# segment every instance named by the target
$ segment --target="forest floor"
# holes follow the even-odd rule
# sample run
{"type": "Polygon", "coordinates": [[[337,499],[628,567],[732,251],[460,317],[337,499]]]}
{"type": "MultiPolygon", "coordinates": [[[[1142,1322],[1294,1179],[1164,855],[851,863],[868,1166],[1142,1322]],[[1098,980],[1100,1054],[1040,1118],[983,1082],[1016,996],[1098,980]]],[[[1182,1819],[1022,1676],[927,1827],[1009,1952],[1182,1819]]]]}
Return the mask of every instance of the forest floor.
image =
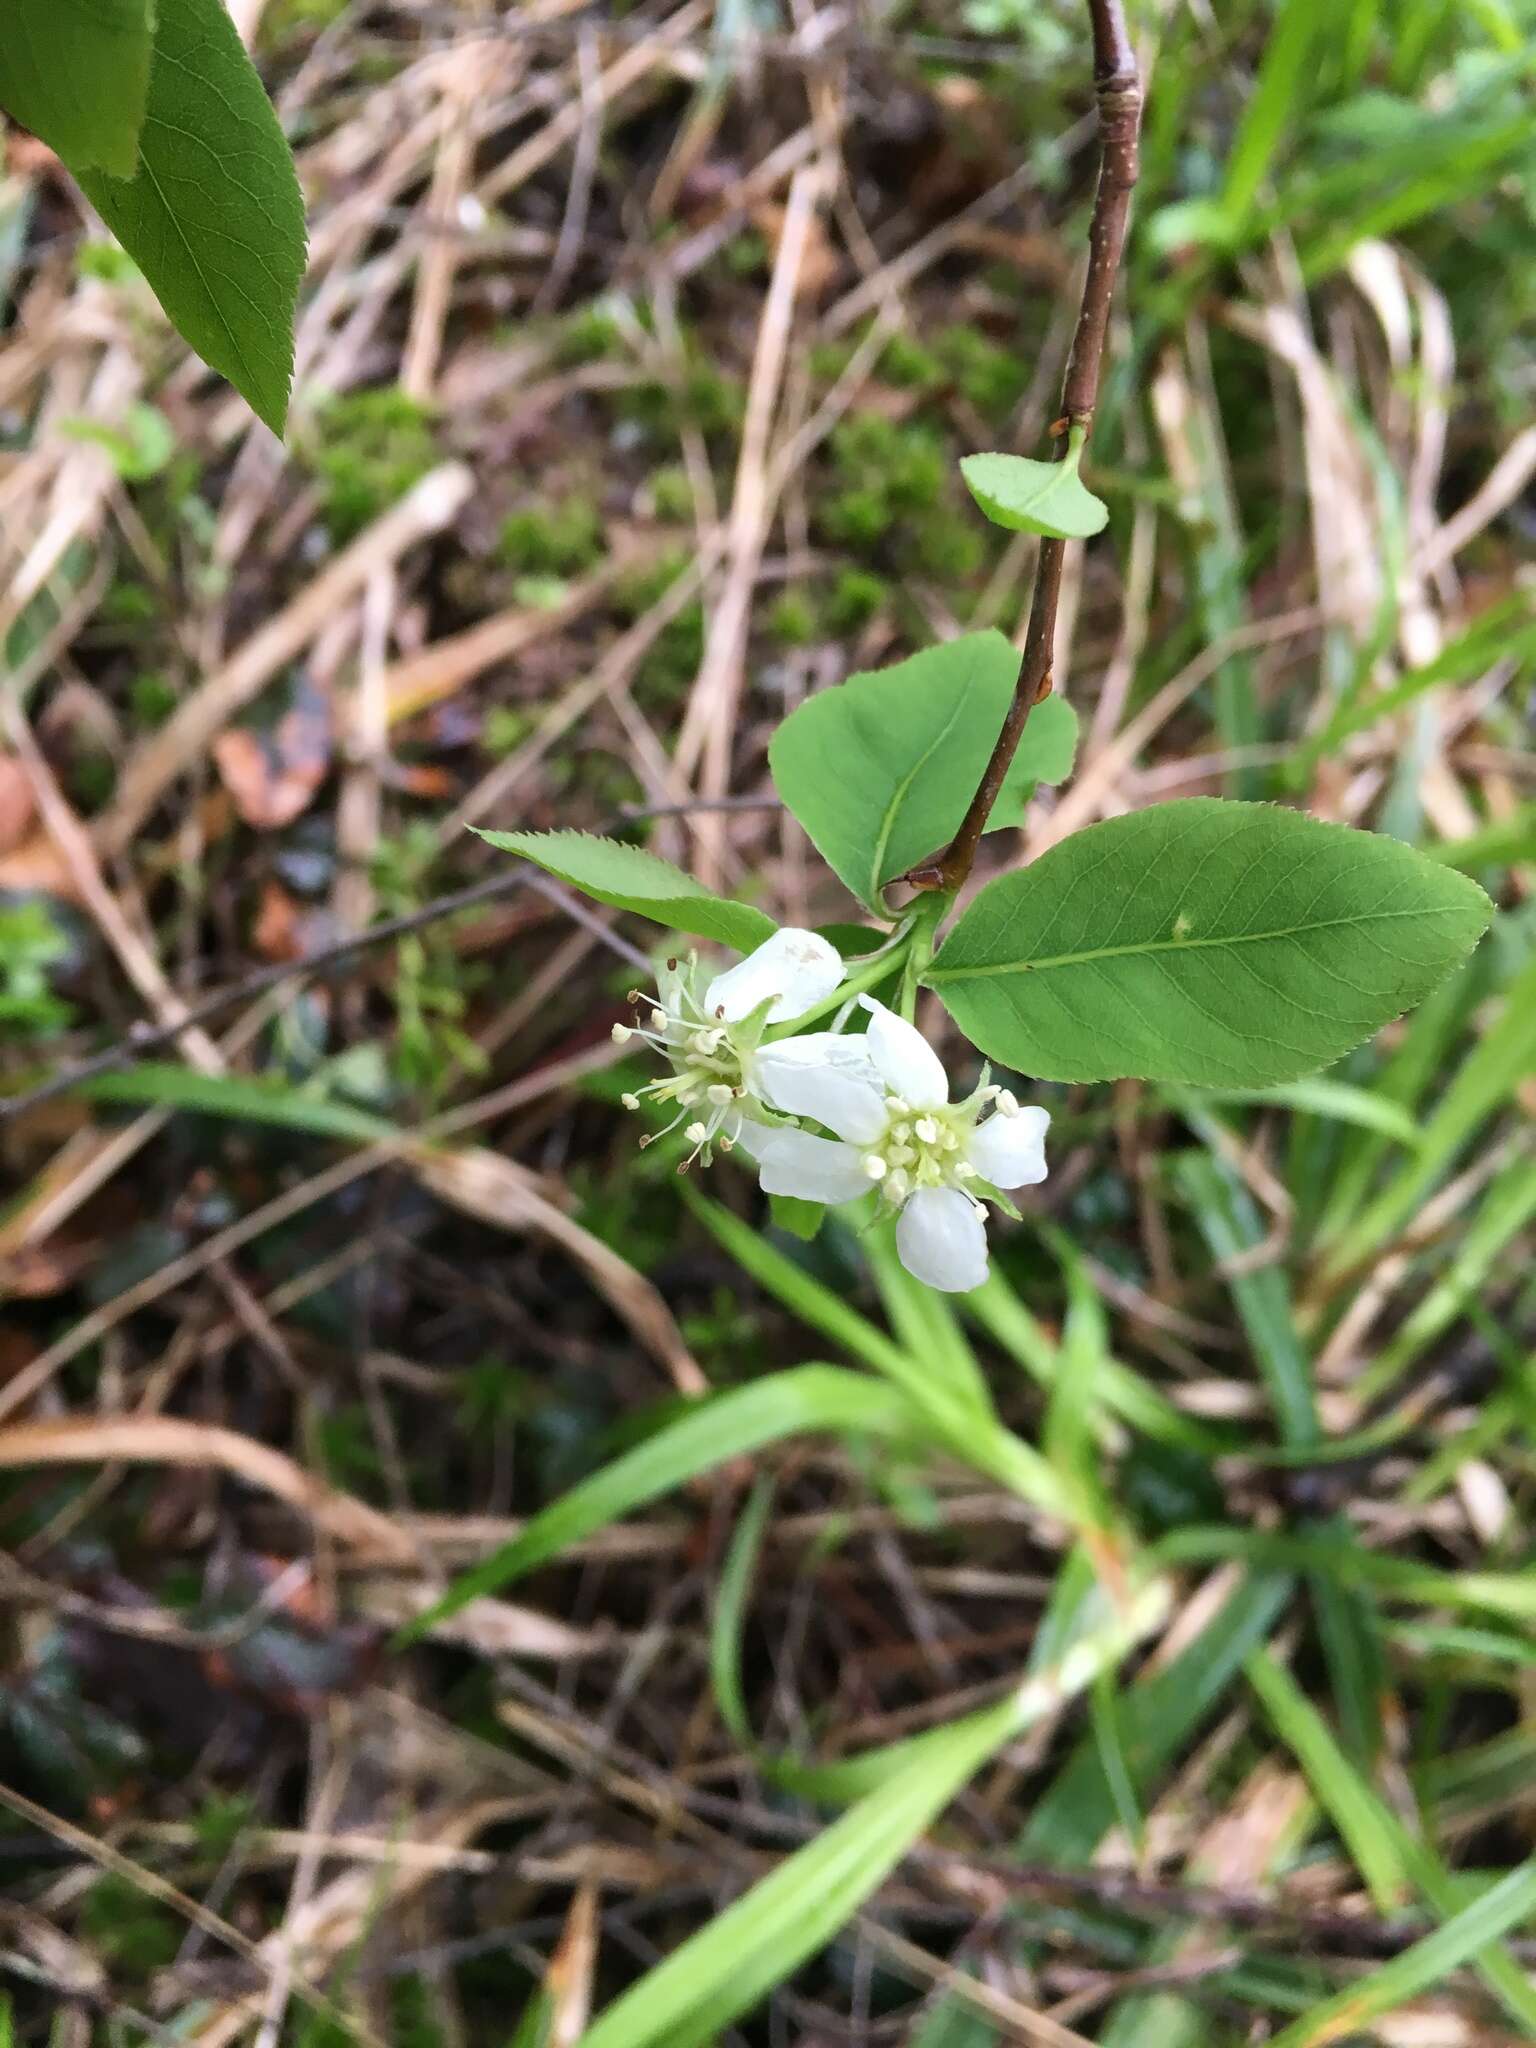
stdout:
{"type": "MultiPolygon", "coordinates": [[[[972,449],[1042,450],[1070,341],[1095,156],[1087,38],[1067,0],[648,0],[607,6],[248,0],[238,8],[298,154],[313,242],[286,446],[184,352],[46,150],[12,134],[0,194],[0,633],[0,2041],[551,2046],[819,1829],[832,1805],[795,1795],[773,1757],[832,1764],[992,1700],[1040,1649],[1080,1561],[1049,1521],[931,1453],[823,1434],[737,1461],[399,1647],[395,1632],[546,1504],[698,1396],[810,1358],[848,1358],[892,1310],[855,1234],[783,1235],[729,1165],[696,1188],[618,1107],[635,1065],[609,1038],[651,941],[489,849],[470,826],[618,829],[797,925],[848,918],[850,904],[771,796],[766,740],[806,693],[978,625],[1022,638],[1034,544],[977,517],[955,466],[972,449]],[[728,1247],[731,1215],[762,1249],[750,1279],[728,1247]]],[[[1120,1678],[989,1765],[829,1946],[719,2040],[759,2048],[1377,2041],[1472,2048],[1536,2036],[1535,1148],[1536,184],[1529,2],[1144,5],[1133,22],[1149,81],[1143,168],[1089,472],[1111,527],[1069,558],[1055,684],[1080,716],[1078,767],[986,860],[1031,858],[1074,827],[1178,795],[1269,797],[1415,841],[1481,880],[1501,914],[1471,967],[1329,1076],[1257,1100],[1051,1086],[1052,1175],[994,1249],[1014,1315],[952,1325],[1026,1439],[1072,1394],[1118,1507],[1180,1562],[1177,1611],[1120,1678]]]]}

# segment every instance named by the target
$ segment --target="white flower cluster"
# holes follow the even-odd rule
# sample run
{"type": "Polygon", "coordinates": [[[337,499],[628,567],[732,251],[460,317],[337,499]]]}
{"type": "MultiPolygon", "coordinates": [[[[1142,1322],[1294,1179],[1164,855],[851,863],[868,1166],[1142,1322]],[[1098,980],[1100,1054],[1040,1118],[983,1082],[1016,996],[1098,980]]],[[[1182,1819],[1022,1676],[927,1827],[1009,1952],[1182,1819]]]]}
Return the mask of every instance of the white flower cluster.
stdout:
{"type": "Polygon", "coordinates": [[[696,1160],[739,1147],[755,1160],[765,1192],[829,1204],[847,1203],[873,1191],[897,1221],[896,1240],[901,1261],[917,1278],[942,1291],[969,1291],[987,1277],[986,1200],[1010,1209],[1005,1192],[1044,1180],[1047,1111],[1020,1105],[1009,1091],[986,1083],[953,1104],[943,1065],[917,1028],[866,994],[858,999],[870,1017],[865,1034],[811,1031],[769,1039],[768,1030],[825,1008],[846,977],[845,965],[831,944],[812,932],[785,928],[734,967],[703,984],[696,957],[666,963],[654,1007],[634,991],[631,998],[650,1012],[645,1026],[614,1026],[615,1040],[641,1039],[668,1060],[670,1075],[623,1099],[634,1110],[643,1096],[677,1108],[668,1131],[683,1123],[696,1160]]]}

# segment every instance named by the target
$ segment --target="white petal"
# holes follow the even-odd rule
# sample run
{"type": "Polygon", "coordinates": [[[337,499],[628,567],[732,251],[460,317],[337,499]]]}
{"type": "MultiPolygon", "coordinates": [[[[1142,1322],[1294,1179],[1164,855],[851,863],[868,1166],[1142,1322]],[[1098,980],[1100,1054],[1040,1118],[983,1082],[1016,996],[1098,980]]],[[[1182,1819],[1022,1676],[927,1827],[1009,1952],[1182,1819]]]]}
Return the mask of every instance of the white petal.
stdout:
{"type": "Polygon", "coordinates": [[[1042,1182],[1048,1174],[1043,1145],[1050,1120],[1049,1113],[1036,1105],[1019,1109],[1013,1116],[994,1113],[975,1129],[966,1154],[981,1176],[999,1189],[1006,1190],[1042,1182]]]}
{"type": "Polygon", "coordinates": [[[919,1280],[936,1289],[948,1292],[967,1292],[983,1284],[987,1274],[987,1247],[984,1223],[968,1197],[952,1187],[919,1189],[905,1204],[897,1224],[896,1243],[903,1266],[919,1280]]]}
{"type": "Polygon", "coordinates": [[[889,1090],[905,1100],[915,1111],[942,1108],[948,1103],[948,1081],[941,1061],[918,1029],[866,994],[860,1001],[871,1017],[867,1034],[870,1052],[889,1090]]]}
{"type": "Polygon", "coordinates": [[[864,1039],[831,1033],[810,1033],[764,1045],[751,1063],[752,1082],[771,1105],[787,1114],[809,1116],[855,1144],[869,1145],[882,1134],[886,1120],[883,1089],[864,1039]]]}
{"type": "Polygon", "coordinates": [[[768,1022],[790,1021],[826,998],[840,985],[847,970],[833,945],[813,932],[783,927],[738,964],[715,978],[705,991],[704,1008],[710,1018],[722,1011],[727,1021],[741,1020],[771,996],[776,1000],[768,1013],[768,1022]]]}
{"type": "Polygon", "coordinates": [[[733,1146],[743,1151],[754,1160],[760,1159],[767,1144],[780,1134],[784,1127],[765,1124],[743,1114],[734,1114],[727,1117],[722,1127],[724,1135],[730,1138],[733,1146]]]}
{"type": "Polygon", "coordinates": [[[792,1128],[775,1132],[759,1149],[760,1184],[765,1192],[832,1204],[851,1201],[868,1192],[870,1184],[858,1148],[792,1128]]]}

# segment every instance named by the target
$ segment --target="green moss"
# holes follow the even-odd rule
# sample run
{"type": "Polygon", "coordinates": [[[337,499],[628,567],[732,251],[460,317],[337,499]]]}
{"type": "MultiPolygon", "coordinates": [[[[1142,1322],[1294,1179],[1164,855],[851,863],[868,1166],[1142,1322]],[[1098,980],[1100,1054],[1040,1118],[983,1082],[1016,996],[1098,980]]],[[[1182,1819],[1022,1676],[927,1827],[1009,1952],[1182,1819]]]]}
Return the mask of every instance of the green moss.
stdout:
{"type": "Polygon", "coordinates": [[[941,502],[950,465],[946,444],[933,428],[920,422],[899,425],[872,414],[848,418],[835,429],[828,445],[834,472],[845,481],[822,506],[819,523],[829,539],[867,553],[880,543],[902,518],[930,510],[941,502]]]}
{"type": "Polygon", "coordinates": [[[833,585],[826,607],[828,625],[836,634],[851,635],[861,631],[888,601],[890,589],[883,579],[864,569],[850,566],[839,573],[833,585]]]}
{"type": "Polygon", "coordinates": [[[146,1976],[171,1964],[180,1948],[182,1929],[175,1915],[124,1878],[108,1874],[92,1885],[84,1901],[81,1916],[81,1928],[94,1953],[122,1969],[146,1976]]]}
{"type": "Polygon", "coordinates": [[[943,373],[941,364],[935,354],[908,335],[896,334],[887,344],[879,360],[879,374],[887,382],[906,389],[928,389],[939,382],[943,373]]]}
{"type": "Polygon", "coordinates": [[[129,704],[134,723],[142,730],[152,730],[163,724],[175,708],[178,701],[177,693],[167,677],[159,672],[145,672],[134,677],[129,690],[129,704]]]}
{"type": "Polygon", "coordinates": [[[622,351],[624,345],[621,326],[613,310],[600,301],[574,311],[563,325],[556,339],[556,359],[563,365],[574,366],[597,361],[622,351]]]}
{"type": "Polygon", "coordinates": [[[721,435],[739,426],[745,407],[745,390],[740,380],[728,376],[690,348],[676,381],[646,378],[617,395],[616,408],[621,416],[637,424],[653,435],[674,434],[683,426],[693,426],[706,435],[721,435]]]}
{"type": "Polygon", "coordinates": [[[589,567],[602,553],[603,531],[598,508],[588,497],[573,495],[547,507],[516,512],[503,523],[499,541],[499,557],[508,568],[527,575],[571,575],[589,567]]]}
{"type": "Polygon", "coordinates": [[[481,730],[481,744],[487,753],[498,758],[511,753],[528,737],[536,721],[533,713],[512,706],[494,706],[486,713],[481,730]]]}
{"type": "Polygon", "coordinates": [[[817,635],[819,623],[817,608],[803,591],[787,590],[776,600],[768,615],[769,630],[784,646],[797,647],[809,644],[817,635]]]}
{"type": "Polygon", "coordinates": [[[680,465],[669,465],[655,471],[649,483],[655,518],[670,522],[680,522],[691,517],[694,510],[694,495],[692,483],[686,470],[680,465]]]}
{"type": "Polygon", "coordinates": [[[957,325],[943,330],[936,338],[933,351],[946,376],[977,411],[990,420],[1001,420],[1017,405],[1025,390],[1028,374],[1017,353],[994,343],[971,327],[957,325]]]}
{"type": "Polygon", "coordinates": [[[435,465],[439,456],[435,421],[430,411],[395,386],[372,388],[335,397],[324,404],[316,416],[316,444],[307,461],[323,487],[323,510],[327,526],[337,541],[350,539],[401,497],[435,465]]]}

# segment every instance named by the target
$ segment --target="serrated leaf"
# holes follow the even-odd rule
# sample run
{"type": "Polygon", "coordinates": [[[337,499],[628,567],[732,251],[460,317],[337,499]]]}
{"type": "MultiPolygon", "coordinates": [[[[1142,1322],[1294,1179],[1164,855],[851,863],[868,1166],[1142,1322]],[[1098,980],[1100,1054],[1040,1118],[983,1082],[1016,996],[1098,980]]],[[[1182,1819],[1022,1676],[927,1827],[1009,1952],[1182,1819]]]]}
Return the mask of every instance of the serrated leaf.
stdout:
{"type": "Polygon", "coordinates": [[[173,325],[205,361],[233,384],[275,433],[283,429],[291,376],[293,315],[306,258],[304,210],[292,159],[265,91],[221,0],[160,0],[136,173],[127,179],[74,160],[70,164],[102,218],[140,268],[173,325]]]}
{"type": "Polygon", "coordinates": [[[1076,461],[1044,462],[1002,453],[980,453],[963,458],[960,465],[964,479],[981,510],[992,523],[1011,531],[1024,531],[1061,539],[1090,537],[1106,527],[1109,508],[1082,484],[1076,461]]]}
{"type": "Polygon", "coordinates": [[[75,171],[95,166],[122,178],[134,175],[151,71],[153,10],[149,0],[7,0],[0,50],[0,106],[50,147],[75,171]]]}
{"type": "Polygon", "coordinates": [[[1336,1059],[1428,993],[1473,947],[1492,915],[1488,899],[1478,887],[1398,841],[1267,805],[1190,798],[1106,822],[1068,838],[1029,868],[989,884],[951,932],[924,977],[968,1036],[989,1056],[1023,1073],[1066,1082],[1130,1076],[1213,1086],[1252,1087],[1294,1080],[1336,1059]]]}
{"type": "Polygon", "coordinates": [[[776,930],[773,921],[758,909],[719,897],[676,866],[641,849],[577,830],[544,832],[480,832],[480,836],[498,848],[521,855],[597,901],[644,916],[669,929],[715,940],[745,953],[762,943],[776,930]]]}
{"type": "MultiPolygon", "coordinates": [[[[778,792],[834,871],[860,900],[880,914],[882,887],[946,843],[964,816],[1011,702],[1021,656],[1002,634],[989,630],[946,642],[883,670],[859,674],[810,698],[782,723],[770,747],[770,765],[778,792]]],[[[1014,822],[1023,783],[1059,779],[1069,770],[1076,739],[1076,716],[1063,701],[1048,697],[1031,715],[993,822],[1014,822]]]]}

